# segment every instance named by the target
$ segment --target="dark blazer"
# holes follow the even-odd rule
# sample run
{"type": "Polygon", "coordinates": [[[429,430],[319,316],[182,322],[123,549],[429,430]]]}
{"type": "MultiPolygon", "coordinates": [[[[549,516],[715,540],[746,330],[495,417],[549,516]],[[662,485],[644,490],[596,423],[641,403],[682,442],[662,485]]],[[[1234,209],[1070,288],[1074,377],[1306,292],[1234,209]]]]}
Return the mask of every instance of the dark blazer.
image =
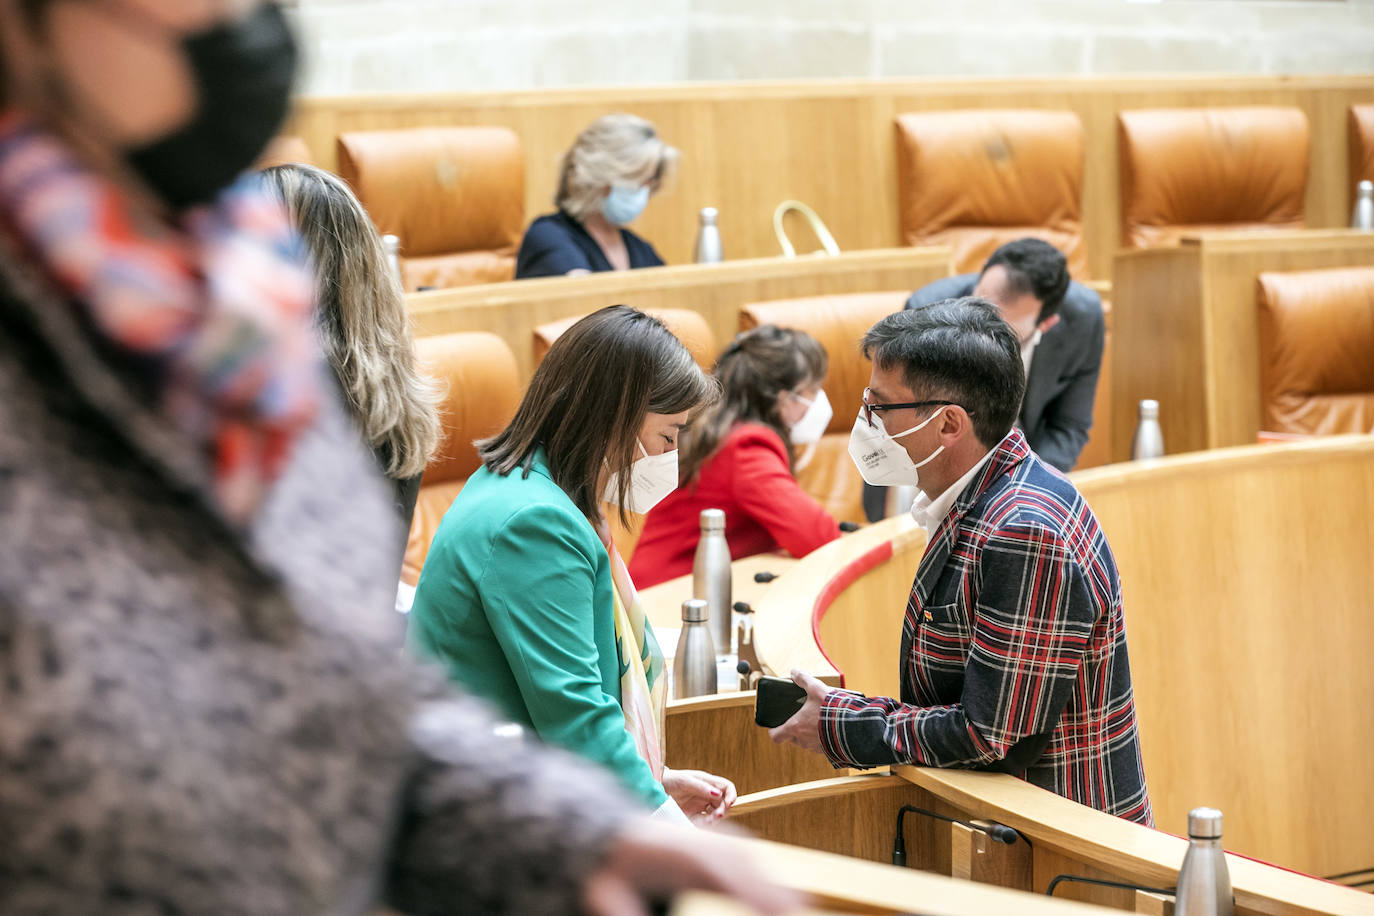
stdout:
{"type": "Polygon", "coordinates": [[[906,606],[900,654],[901,698],[870,698],[847,691],[832,691],[822,708],[819,731],[824,752],[835,766],[869,767],[896,763],[1002,771],[1101,811],[1144,824],[1152,824],[1134,707],[1119,577],[1109,545],[1093,513],[1074,486],[1031,454],[1023,434],[1014,427],[995,449],[989,462],[961,493],[928,544],[906,606]]]}
{"type": "MultiPolygon", "coordinates": [[[[1073,281],[1059,310],[1060,322],[1042,337],[1034,352],[1020,414],[1020,425],[1033,449],[1040,459],[1066,473],[1073,468],[1086,442],[1092,425],[1094,401],[1104,345],[1105,326],[1100,297],[1094,290],[1073,281]]],[[[972,295],[979,274],[965,274],[934,282],[913,293],[905,307],[917,308],[945,299],[972,295]]]]}
{"type": "MultiPolygon", "coordinates": [[[[535,219],[527,230],[518,252],[515,279],[565,275],[575,269],[600,272],[613,270],[600,246],[579,221],[562,211],[535,219]]],[[[620,231],[627,249],[631,269],[661,266],[665,263],[650,243],[623,227],[620,231]]]]}

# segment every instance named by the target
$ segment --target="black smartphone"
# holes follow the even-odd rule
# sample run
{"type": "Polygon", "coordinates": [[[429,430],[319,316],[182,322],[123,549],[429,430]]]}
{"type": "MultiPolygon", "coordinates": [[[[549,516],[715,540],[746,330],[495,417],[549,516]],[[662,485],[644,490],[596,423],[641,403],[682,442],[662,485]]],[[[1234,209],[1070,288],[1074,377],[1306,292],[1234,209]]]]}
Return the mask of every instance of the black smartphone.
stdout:
{"type": "Polygon", "coordinates": [[[807,697],[806,691],[789,679],[776,677],[764,676],[759,679],[757,687],[755,713],[756,725],[767,728],[773,728],[781,725],[789,719],[802,707],[807,697]]]}

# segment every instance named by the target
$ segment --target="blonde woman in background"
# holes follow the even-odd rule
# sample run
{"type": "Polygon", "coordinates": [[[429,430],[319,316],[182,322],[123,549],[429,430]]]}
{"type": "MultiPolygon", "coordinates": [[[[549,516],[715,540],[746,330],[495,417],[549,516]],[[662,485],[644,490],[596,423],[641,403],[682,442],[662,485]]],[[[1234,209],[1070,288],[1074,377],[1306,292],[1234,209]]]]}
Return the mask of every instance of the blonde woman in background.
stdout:
{"type": "Polygon", "coordinates": [[[664,262],[652,245],[625,227],[640,215],[651,197],[673,173],[679,156],[679,151],[663,142],[650,122],[629,114],[610,114],[596,120],[579,135],[562,160],[555,199],[556,213],[536,218],[525,234],[518,255],[515,279],[662,266],[664,262]]]}
{"type": "Polygon", "coordinates": [[[389,266],[383,244],[366,211],[341,178],[305,164],[289,164],[265,170],[266,183],[281,197],[310,251],[316,273],[316,321],[324,351],[360,433],[394,488],[397,513],[408,532],[423,470],[437,446],[440,432],[435,385],[416,370],[402,288],[389,266]]]}

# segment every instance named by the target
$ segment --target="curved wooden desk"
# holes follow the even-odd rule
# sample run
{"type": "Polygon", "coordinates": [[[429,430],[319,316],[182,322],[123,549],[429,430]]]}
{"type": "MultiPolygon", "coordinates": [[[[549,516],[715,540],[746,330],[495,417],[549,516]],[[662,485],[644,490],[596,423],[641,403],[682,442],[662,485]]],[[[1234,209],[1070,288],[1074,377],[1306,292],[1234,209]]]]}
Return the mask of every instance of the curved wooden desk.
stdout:
{"type": "MultiPolygon", "coordinates": [[[[1231,449],[1082,472],[1074,478],[1108,534],[1122,575],[1132,667],[1148,779],[1160,829],[1183,834],[1188,808],[1208,803],[1225,811],[1227,848],[1318,875],[1374,866],[1374,783],[1367,777],[1374,754],[1374,680],[1366,660],[1374,638],[1374,562],[1374,437],[1343,437],[1298,444],[1231,449]]],[[[905,518],[881,523],[810,555],[780,578],[757,603],[759,657],[773,670],[841,671],[850,688],[893,695],[901,615],[924,538],[905,518]]],[[[1007,794],[1008,811],[1031,787],[1007,777],[915,771],[915,779],[1007,794]]]]}

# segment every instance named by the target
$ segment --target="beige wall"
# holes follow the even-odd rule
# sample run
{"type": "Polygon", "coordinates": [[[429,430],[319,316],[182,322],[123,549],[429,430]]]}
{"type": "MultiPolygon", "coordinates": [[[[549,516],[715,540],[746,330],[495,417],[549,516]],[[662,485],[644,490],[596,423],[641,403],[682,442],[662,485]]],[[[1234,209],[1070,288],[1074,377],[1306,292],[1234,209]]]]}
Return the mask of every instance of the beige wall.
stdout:
{"type": "Polygon", "coordinates": [[[1161,72],[1309,73],[1370,72],[1374,64],[1374,0],[837,0],[296,0],[309,60],[304,89],[309,95],[379,91],[430,91],[659,83],[699,80],[861,77],[1161,72]]]}

